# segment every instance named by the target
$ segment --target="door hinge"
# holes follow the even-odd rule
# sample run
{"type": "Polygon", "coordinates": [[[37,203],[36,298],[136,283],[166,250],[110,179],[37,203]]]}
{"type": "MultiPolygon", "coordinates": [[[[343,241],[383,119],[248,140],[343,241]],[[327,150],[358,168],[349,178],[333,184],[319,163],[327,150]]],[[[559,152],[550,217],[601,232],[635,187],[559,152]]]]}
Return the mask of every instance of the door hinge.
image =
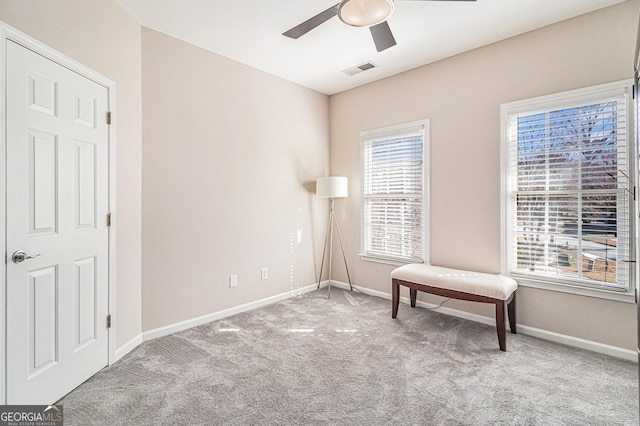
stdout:
{"type": "Polygon", "coordinates": [[[111,328],[111,314],[108,314],[107,317],[107,328],[111,328]]]}
{"type": "Polygon", "coordinates": [[[110,125],[111,125],[112,121],[112,118],[111,111],[108,111],[107,114],[107,124],[110,125]]]}
{"type": "Polygon", "coordinates": [[[112,213],[108,213],[107,216],[107,226],[110,227],[112,222],[112,213]]]}

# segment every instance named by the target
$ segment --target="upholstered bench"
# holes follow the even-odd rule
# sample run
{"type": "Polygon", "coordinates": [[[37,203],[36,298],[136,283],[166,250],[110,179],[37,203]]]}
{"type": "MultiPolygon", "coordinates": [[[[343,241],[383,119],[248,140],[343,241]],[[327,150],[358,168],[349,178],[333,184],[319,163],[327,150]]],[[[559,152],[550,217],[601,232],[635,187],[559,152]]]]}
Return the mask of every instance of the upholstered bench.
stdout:
{"type": "Polygon", "coordinates": [[[456,299],[495,304],[496,312],[496,325],[500,349],[506,352],[506,338],[504,313],[506,302],[511,333],[516,333],[516,299],[517,281],[505,276],[459,270],[422,264],[407,264],[392,271],[392,319],[397,317],[400,295],[400,285],[410,288],[410,295],[411,307],[415,307],[418,291],[456,299]]]}

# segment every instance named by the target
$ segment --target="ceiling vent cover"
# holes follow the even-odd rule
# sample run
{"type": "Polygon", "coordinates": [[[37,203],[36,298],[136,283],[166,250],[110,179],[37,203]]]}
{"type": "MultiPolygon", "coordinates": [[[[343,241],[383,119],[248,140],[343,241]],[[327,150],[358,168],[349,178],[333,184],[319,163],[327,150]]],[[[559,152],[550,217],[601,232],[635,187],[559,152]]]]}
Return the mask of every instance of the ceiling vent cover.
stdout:
{"type": "Polygon", "coordinates": [[[360,73],[377,67],[377,65],[376,65],[371,62],[367,62],[344,70],[342,70],[342,72],[350,76],[352,76],[360,73]]]}

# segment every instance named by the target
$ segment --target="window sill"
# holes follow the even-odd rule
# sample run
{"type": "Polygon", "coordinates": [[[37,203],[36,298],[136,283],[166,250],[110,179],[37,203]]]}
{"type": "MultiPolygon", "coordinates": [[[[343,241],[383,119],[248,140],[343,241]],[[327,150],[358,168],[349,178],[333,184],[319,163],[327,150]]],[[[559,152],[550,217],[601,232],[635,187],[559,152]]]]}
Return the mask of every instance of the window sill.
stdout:
{"type": "Polygon", "coordinates": [[[377,257],[372,256],[364,254],[360,254],[361,260],[370,262],[386,264],[397,266],[401,266],[412,263],[424,263],[424,261],[418,260],[402,260],[393,258],[377,257]]]}
{"type": "Polygon", "coordinates": [[[618,292],[591,288],[581,287],[573,285],[546,281],[542,280],[534,279],[517,275],[509,275],[517,281],[520,286],[534,288],[583,296],[628,303],[636,303],[636,297],[633,289],[626,292],[618,292]]]}

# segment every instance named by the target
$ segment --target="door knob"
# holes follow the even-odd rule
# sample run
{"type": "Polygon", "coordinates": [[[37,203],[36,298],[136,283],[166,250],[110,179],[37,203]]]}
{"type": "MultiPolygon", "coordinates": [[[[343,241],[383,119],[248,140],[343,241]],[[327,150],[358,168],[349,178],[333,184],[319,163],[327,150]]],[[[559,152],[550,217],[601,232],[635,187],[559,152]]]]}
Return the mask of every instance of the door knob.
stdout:
{"type": "Polygon", "coordinates": [[[42,254],[32,255],[27,254],[25,251],[21,250],[14,252],[12,256],[12,261],[17,264],[22,262],[25,260],[36,258],[42,256],[42,254]]]}

